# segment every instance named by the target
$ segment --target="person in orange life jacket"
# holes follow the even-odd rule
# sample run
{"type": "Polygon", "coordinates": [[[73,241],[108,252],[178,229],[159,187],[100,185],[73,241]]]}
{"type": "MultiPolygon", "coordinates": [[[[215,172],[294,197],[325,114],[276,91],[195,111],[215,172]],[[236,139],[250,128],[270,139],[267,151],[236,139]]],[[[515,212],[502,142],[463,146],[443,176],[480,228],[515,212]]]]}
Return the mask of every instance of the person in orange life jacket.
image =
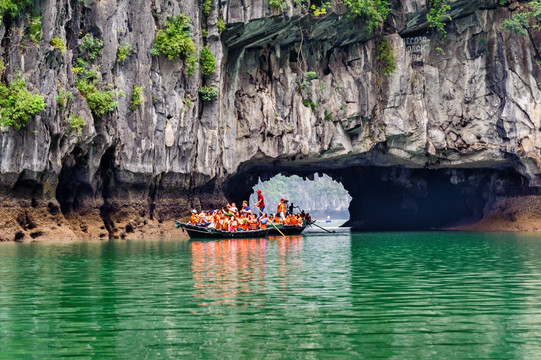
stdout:
{"type": "Polygon", "coordinates": [[[257,230],[259,224],[257,219],[255,215],[253,214],[251,214],[248,220],[249,230],[257,230]]]}
{"type": "Polygon", "coordinates": [[[277,216],[279,216],[283,223],[284,220],[285,222],[285,213],[286,207],[285,203],[287,200],[283,198],[281,198],[280,202],[277,207],[277,216]]]}
{"type": "Polygon", "coordinates": [[[204,211],[201,211],[200,216],[199,215],[200,219],[199,225],[207,227],[206,226],[210,225],[210,223],[207,219],[207,216],[204,211]]]}
{"type": "Polygon", "coordinates": [[[195,209],[191,211],[193,212],[192,213],[190,219],[189,224],[193,225],[197,225],[199,222],[199,217],[196,210],[195,209]]]}
{"type": "Polygon", "coordinates": [[[261,190],[257,190],[257,195],[258,199],[254,206],[259,208],[259,210],[257,213],[257,217],[259,218],[264,211],[265,207],[265,203],[263,195],[261,190]]]}

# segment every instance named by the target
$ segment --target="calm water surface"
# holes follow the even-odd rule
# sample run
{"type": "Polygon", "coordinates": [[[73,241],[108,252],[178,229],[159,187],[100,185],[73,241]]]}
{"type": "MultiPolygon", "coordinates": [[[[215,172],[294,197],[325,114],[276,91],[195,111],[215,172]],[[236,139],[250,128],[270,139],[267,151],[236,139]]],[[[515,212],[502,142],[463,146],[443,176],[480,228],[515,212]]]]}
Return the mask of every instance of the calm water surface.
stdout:
{"type": "Polygon", "coordinates": [[[541,235],[454,233],[378,233],[216,241],[128,241],[60,243],[0,244],[0,358],[162,358],[288,358],[330,359],[335,358],[435,359],[496,358],[533,359],[541,357],[541,235]]]}

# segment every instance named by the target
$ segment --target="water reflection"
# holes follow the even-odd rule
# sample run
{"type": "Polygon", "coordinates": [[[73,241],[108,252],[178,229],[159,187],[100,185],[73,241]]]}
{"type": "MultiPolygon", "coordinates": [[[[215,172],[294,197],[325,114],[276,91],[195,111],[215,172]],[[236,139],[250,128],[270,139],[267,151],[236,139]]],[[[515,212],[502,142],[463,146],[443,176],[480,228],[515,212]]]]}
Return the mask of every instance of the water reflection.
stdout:
{"type": "Polygon", "coordinates": [[[233,305],[245,305],[249,302],[263,305],[270,275],[274,281],[274,271],[277,270],[277,281],[282,289],[287,288],[289,273],[298,271],[302,263],[302,236],[289,236],[287,237],[271,237],[267,239],[238,239],[215,241],[200,241],[194,240],[190,242],[192,261],[193,292],[195,300],[199,305],[216,305],[220,304],[233,305]],[[273,250],[269,256],[268,244],[272,244],[273,250]],[[267,274],[269,257],[271,264],[270,274],[267,274]]]}

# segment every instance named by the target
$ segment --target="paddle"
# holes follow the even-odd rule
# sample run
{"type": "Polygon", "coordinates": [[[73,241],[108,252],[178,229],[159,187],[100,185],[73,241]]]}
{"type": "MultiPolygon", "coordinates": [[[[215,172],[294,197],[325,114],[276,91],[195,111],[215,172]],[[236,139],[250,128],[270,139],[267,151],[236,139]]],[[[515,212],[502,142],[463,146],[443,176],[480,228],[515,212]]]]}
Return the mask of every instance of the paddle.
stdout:
{"type": "Polygon", "coordinates": [[[310,223],[310,225],[314,225],[323,230],[329,233],[335,233],[335,231],[330,231],[316,224],[315,225],[315,220],[314,222],[310,223]]]}
{"type": "MultiPolygon", "coordinates": [[[[285,236],[281,230],[276,227],[277,226],[273,224],[275,223],[271,221],[271,224],[284,238],[285,236]]],[[[258,208],[260,207],[254,206],[260,213],[262,215],[263,215],[262,211],[258,208]]]]}

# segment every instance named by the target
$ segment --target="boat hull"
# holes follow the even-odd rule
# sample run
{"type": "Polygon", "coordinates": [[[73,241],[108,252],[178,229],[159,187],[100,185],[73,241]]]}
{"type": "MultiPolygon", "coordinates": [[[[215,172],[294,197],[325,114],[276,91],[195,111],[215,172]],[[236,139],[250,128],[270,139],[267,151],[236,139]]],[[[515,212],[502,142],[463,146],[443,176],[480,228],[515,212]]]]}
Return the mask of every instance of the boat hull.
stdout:
{"type": "Polygon", "coordinates": [[[208,228],[201,226],[196,226],[188,224],[175,220],[175,224],[177,228],[183,228],[188,234],[190,238],[199,239],[216,239],[239,238],[263,238],[267,236],[269,232],[269,229],[251,230],[234,232],[219,230],[208,228]]]}
{"type": "Polygon", "coordinates": [[[270,225],[269,230],[269,235],[282,235],[282,234],[287,236],[290,235],[298,235],[302,233],[306,226],[284,225],[280,224],[276,224],[276,229],[274,226],[270,225]]]}

